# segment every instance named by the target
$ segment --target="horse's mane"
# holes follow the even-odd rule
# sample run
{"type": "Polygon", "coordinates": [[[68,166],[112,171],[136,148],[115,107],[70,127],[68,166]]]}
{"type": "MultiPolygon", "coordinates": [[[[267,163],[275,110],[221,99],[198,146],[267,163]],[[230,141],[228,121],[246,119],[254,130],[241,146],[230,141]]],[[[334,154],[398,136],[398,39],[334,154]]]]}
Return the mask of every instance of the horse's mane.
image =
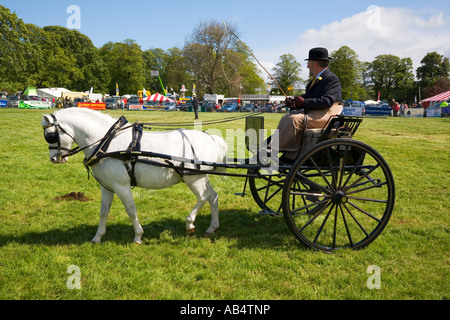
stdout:
{"type": "Polygon", "coordinates": [[[84,118],[93,120],[96,119],[99,121],[109,123],[107,124],[112,123],[116,121],[113,117],[108,114],[86,108],[83,108],[74,107],[70,108],[64,109],[59,110],[54,113],[57,118],[59,113],[61,115],[79,116],[84,117],[84,118]]]}

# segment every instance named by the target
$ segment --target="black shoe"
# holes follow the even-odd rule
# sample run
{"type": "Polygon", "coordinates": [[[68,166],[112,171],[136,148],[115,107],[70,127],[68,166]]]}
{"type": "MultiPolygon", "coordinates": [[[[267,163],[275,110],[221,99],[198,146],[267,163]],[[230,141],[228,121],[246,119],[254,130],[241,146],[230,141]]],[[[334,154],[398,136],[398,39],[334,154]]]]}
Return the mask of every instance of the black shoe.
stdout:
{"type": "Polygon", "coordinates": [[[295,160],[288,158],[283,154],[279,159],[279,163],[280,165],[291,166],[294,164],[295,160]]]}

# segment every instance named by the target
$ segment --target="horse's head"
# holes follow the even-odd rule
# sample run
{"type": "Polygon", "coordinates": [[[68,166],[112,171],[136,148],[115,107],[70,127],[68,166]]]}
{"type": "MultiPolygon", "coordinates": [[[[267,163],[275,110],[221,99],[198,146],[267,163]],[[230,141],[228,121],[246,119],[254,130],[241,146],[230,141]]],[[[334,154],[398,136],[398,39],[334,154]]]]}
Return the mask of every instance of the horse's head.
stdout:
{"type": "Polygon", "coordinates": [[[57,120],[54,114],[45,114],[42,118],[41,122],[44,132],[44,138],[49,144],[50,161],[55,164],[59,163],[63,163],[67,162],[70,151],[72,146],[74,142],[72,135],[68,132],[69,128],[64,129],[57,120]]]}

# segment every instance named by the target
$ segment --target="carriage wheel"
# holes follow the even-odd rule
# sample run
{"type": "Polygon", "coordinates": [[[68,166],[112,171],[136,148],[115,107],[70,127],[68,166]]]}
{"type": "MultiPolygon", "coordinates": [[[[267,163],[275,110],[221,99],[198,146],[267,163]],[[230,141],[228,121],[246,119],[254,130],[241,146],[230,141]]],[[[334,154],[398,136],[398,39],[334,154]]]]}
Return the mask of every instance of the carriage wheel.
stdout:
{"type": "MultiPolygon", "coordinates": [[[[282,191],[286,178],[286,173],[281,173],[278,175],[262,175],[258,178],[253,177],[249,177],[249,186],[253,197],[255,201],[262,210],[260,214],[278,215],[282,215],[282,191]]],[[[250,170],[249,173],[254,173],[255,171],[250,170]]]]}
{"type": "Polygon", "coordinates": [[[395,198],[395,188],[393,176],[387,163],[378,152],[371,147],[361,142],[350,139],[332,139],[318,144],[298,158],[286,179],[283,190],[283,211],[285,219],[290,229],[299,241],[311,248],[327,252],[343,248],[359,249],[365,247],[378,237],[388,222],[394,206],[395,198]]]}

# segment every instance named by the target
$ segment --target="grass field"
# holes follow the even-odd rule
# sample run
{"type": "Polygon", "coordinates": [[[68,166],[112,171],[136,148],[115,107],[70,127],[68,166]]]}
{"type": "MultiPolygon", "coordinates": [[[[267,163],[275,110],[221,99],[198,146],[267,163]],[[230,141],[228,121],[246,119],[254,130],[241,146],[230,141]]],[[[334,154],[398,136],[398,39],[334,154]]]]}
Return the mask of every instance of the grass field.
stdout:
{"type": "MultiPolygon", "coordinates": [[[[83,154],[74,155],[64,166],[51,164],[40,124],[41,115],[49,111],[1,109],[0,115],[0,300],[29,299],[144,299],[199,300],[210,299],[289,300],[344,299],[367,300],[444,300],[450,298],[449,281],[449,195],[450,119],[412,118],[365,119],[355,138],[374,147],[389,163],[396,182],[396,205],[390,221],[381,235],[365,249],[358,251],[345,250],[327,254],[306,249],[291,234],[282,217],[262,216],[251,195],[240,197],[233,194],[242,191],[244,178],[211,176],[212,185],[219,194],[220,228],[211,238],[203,235],[210,223],[209,204],[203,208],[196,221],[197,233],[187,237],[184,220],[195,203],[195,198],[185,185],[181,184],[165,190],[133,189],[139,218],[145,232],[142,245],[133,244],[133,228],[120,201],[115,197],[108,221],[106,234],[100,246],[89,243],[96,231],[101,197],[99,184],[92,177],[88,180],[87,172],[82,164],[83,154]],[[84,202],[59,200],[55,198],[71,192],[83,192],[91,201],[84,202]],[[81,289],[69,289],[73,277],[79,275],[81,289]],[[379,276],[379,288],[369,288],[374,275],[379,276]],[[373,266],[379,270],[378,274],[372,273],[373,266]]],[[[108,111],[115,117],[124,114],[129,121],[159,122],[193,120],[193,114],[184,112],[108,111]]],[[[222,131],[244,128],[244,120],[214,125],[222,131]]],[[[265,114],[265,128],[275,128],[281,114],[265,114]]],[[[201,120],[216,119],[227,116],[221,113],[200,113],[201,120]]]]}

